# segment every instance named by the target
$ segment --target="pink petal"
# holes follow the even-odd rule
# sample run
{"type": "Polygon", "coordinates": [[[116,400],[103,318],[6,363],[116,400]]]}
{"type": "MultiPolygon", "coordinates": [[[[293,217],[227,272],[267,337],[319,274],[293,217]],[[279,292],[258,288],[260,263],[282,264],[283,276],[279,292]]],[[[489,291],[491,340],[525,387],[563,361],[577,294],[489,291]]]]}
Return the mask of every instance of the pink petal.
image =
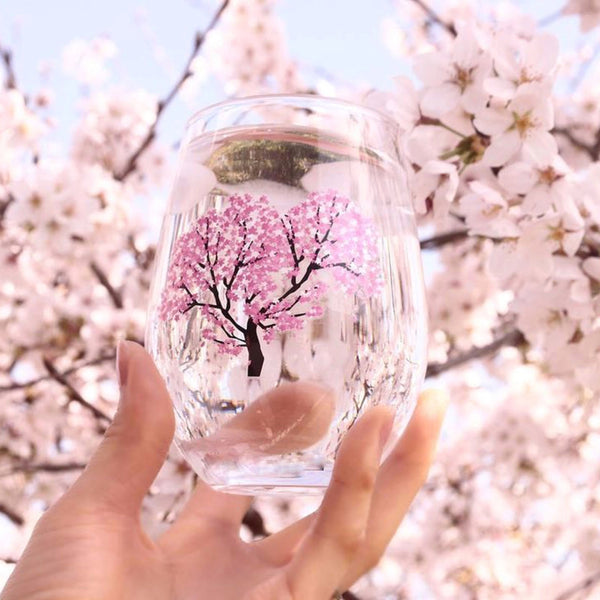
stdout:
{"type": "Polygon", "coordinates": [[[481,132],[490,135],[495,135],[504,132],[510,128],[514,121],[512,114],[508,111],[504,109],[485,108],[477,113],[474,120],[475,127],[481,132]]]}
{"type": "Polygon", "coordinates": [[[460,99],[461,93],[459,87],[452,83],[445,83],[441,85],[427,89],[421,101],[421,110],[424,115],[432,117],[441,117],[446,113],[452,111],[457,105],[460,99]]]}
{"type": "Polygon", "coordinates": [[[524,155],[530,158],[538,164],[551,164],[558,151],[557,143],[553,135],[546,131],[539,129],[532,129],[527,132],[526,137],[523,143],[523,147],[524,155]]]}
{"type": "Polygon", "coordinates": [[[485,91],[489,94],[502,100],[508,101],[514,97],[517,87],[512,81],[498,77],[491,77],[484,80],[483,87],[485,91]]]}
{"type": "Polygon", "coordinates": [[[555,35],[547,33],[541,33],[533,38],[526,48],[524,62],[531,74],[544,75],[550,73],[556,64],[559,53],[559,42],[555,35]]]}
{"type": "Polygon", "coordinates": [[[518,152],[522,145],[522,141],[517,131],[513,130],[500,135],[492,139],[490,146],[486,150],[482,162],[488,166],[501,166],[505,164],[518,152]]]}
{"type": "Polygon", "coordinates": [[[523,162],[517,162],[503,168],[498,175],[498,179],[500,184],[504,189],[513,194],[525,194],[529,192],[538,181],[538,175],[535,169],[530,164],[523,162]]]}
{"type": "Polygon", "coordinates": [[[440,53],[434,52],[417,55],[413,64],[413,69],[418,78],[427,86],[435,86],[447,81],[452,77],[454,70],[448,57],[440,53]]]}

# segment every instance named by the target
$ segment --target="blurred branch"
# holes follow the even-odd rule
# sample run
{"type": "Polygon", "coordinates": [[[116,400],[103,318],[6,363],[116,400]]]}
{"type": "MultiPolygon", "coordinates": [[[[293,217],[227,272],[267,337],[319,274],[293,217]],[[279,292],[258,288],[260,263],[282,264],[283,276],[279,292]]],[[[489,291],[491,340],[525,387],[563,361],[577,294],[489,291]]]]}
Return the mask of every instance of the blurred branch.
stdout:
{"type": "MultiPolygon", "coordinates": [[[[90,366],[95,366],[105,362],[114,361],[117,353],[113,352],[107,355],[102,355],[79,364],[66,370],[61,373],[61,377],[66,377],[74,373],[80,369],[90,366]]],[[[16,390],[26,388],[47,380],[54,379],[50,374],[45,376],[41,376],[22,383],[14,383],[2,386],[0,386],[0,393],[2,392],[16,390]]]]}
{"type": "Polygon", "coordinates": [[[561,127],[556,127],[551,131],[556,135],[562,135],[576,148],[588,154],[588,155],[593,161],[597,161],[600,157],[600,129],[596,132],[594,144],[588,144],[576,137],[569,129],[561,127]]]}
{"type": "Polygon", "coordinates": [[[138,161],[141,156],[156,137],[157,128],[161,115],[177,94],[186,80],[192,75],[191,66],[193,61],[197,56],[205,41],[207,34],[215,27],[224,11],[229,4],[229,0],[224,0],[207,27],[203,32],[197,32],[194,39],[191,53],[188,58],[182,73],[171,89],[163,99],[158,102],[157,111],[154,122],[139,146],[130,157],[122,170],[114,175],[118,181],[124,181],[130,174],[136,170],[138,161]]]}
{"type": "Polygon", "coordinates": [[[427,15],[430,20],[435,23],[443,27],[447,32],[453,36],[457,36],[457,31],[453,24],[449,23],[444,20],[426,3],[422,0],[410,0],[422,9],[427,15]]]}
{"type": "Polygon", "coordinates": [[[6,200],[5,200],[1,203],[0,204],[0,229],[2,226],[2,224],[4,220],[6,212],[9,207],[15,200],[14,196],[11,194],[9,194],[6,200]]]}
{"type": "Polygon", "coordinates": [[[568,600],[577,593],[585,591],[589,591],[599,583],[600,583],[600,571],[597,572],[587,577],[567,590],[556,597],[555,600],[568,600]]]}
{"type": "Polygon", "coordinates": [[[246,526],[254,537],[267,537],[271,534],[265,527],[264,520],[262,516],[254,507],[250,507],[244,516],[242,521],[242,525],[246,526]]]}
{"type": "Polygon", "coordinates": [[[0,513],[5,515],[12,523],[18,526],[23,525],[25,521],[24,517],[3,503],[0,503],[0,513]]]}
{"type": "Polygon", "coordinates": [[[70,395],[71,399],[75,401],[91,412],[96,418],[110,422],[112,419],[101,410],[83,398],[76,388],[69,382],[66,376],[58,371],[49,358],[43,357],[43,363],[51,378],[66,388],[70,395]]]}
{"type": "Polygon", "coordinates": [[[464,229],[460,229],[431,237],[420,241],[420,246],[422,250],[427,250],[437,248],[456,241],[462,241],[468,237],[468,230],[464,229]]]}
{"type": "Polygon", "coordinates": [[[540,27],[546,26],[552,23],[563,16],[564,7],[561,7],[560,9],[540,19],[537,24],[540,27]]]}
{"type": "Polygon", "coordinates": [[[5,74],[5,78],[4,87],[7,89],[16,89],[17,86],[15,73],[14,71],[12,59],[12,52],[7,48],[0,46],[0,57],[4,65],[5,74]]]}
{"type": "Polygon", "coordinates": [[[10,557],[0,557],[0,561],[6,564],[15,564],[17,563],[17,559],[10,557]]]}
{"type": "Polygon", "coordinates": [[[593,51],[590,57],[583,62],[580,66],[577,72],[568,85],[571,92],[575,92],[585,78],[590,68],[594,63],[597,59],[600,54],[600,43],[597,43],[594,47],[593,51]]]}
{"type": "Polygon", "coordinates": [[[501,348],[507,346],[519,346],[524,344],[526,340],[520,330],[512,329],[486,346],[478,347],[474,347],[465,352],[453,357],[442,363],[431,363],[427,366],[426,377],[433,377],[441,374],[451,369],[462,365],[471,361],[493,355],[501,348]]]}
{"type": "Polygon", "coordinates": [[[87,463],[72,462],[60,464],[48,463],[33,463],[23,462],[11,466],[8,470],[0,472],[0,477],[11,475],[15,473],[35,473],[39,472],[56,473],[66,472],[78,470],[83,470],[87,465],[87,463]]]}
{"type": "Polygon", "coordinates": [[[90,262],[90,267],[100,283],[107,291],[112,301],[115,308],[119,309],[123,309],[123,301],[122,294],[113,287],[104,271],[101,268],[95,261],[90,262]]]}

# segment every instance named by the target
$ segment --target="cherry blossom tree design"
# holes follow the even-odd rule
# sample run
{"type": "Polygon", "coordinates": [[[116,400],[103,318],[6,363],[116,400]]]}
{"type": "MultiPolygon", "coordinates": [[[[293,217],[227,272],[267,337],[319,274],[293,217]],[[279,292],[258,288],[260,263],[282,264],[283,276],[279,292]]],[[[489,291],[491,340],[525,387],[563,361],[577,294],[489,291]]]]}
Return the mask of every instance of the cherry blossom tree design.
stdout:
{"type": "Polygon", "coordinates": [[[179,237],[175,245],[159,310],[159,318],[179,320],[191,310],[198,310],[207,323],[202,332],[203,342],[211,341],[220,345],[220,352],[237,355],[246,347],[248,354],[248,376],[260,376],[264,361],[260,337],[267,343],[273,339],[276,333],[302,329],[305,320],[323,315],[322,299],[328,284],[320,273],[328,270],[344,292],[369,297],[380,289],[382,281],[374,224],[359,212],[350,200],[331,191],[312,194],[281,216],[265,196],[235,195],[229,197],[224,211],[212,209],[199,219],[193,229],[179,237]]]}

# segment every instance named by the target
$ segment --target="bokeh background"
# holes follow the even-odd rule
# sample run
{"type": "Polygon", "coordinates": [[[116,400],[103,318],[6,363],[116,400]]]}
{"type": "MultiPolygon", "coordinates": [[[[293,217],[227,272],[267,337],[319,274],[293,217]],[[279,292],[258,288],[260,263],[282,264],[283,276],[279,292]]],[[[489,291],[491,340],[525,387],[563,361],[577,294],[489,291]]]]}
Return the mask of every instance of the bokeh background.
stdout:
{"type": "MultiPolygon", "coordinates": [[[[170,3],[106,0],[101,3],[31,0],[3,0],[0,17],[0,43],[7,78],[0,100],[0,198],[2,202],[0,240],[0,370],[0,584],[6,579],[40,513],[65,489],[85,464],[114,410],[117,397],[113,366],[115,341],[126,336],[141,340],[154,250],[178,145],[186,121],[195,110],[229,97],[265,91],[303,91],[387,106],[405,100],[395,78],[401,75],[417,80],[411,67],[415,53],[449,46],[443,28],[414,0],[275,0],[231,0],[238,12],[213,30],[191,65],[192,73],[154,124],[158,100],[165,97],[180,78],[197,32],[205,29],[221,4],[207,0],[174,0],[170,3]],[[151,130],[156,134],[138,161],[130,161],[151,130]]],[[[439,459],[409,518],[378,567],[352,590],[361,599],[498,598],[569,599],[600,597],[596,587],[600,559],[599,504],[600,415],[594,392],[552,372],[533,354],[525,352],[520,332],[489,349],[499,322],[504,326],[512,292],[497,285],[481,265],[490,248],[479,239],[459,236],[450,245],[436,240],[423,254],[432,300],[432,365],[448,364],[426,383],[449,387],[453,400],[443,432],[439,459]]],[[[560,75],[555,85],[556,103],[566,115],[570,104],[599,106],[595,60],[600,50],[597,30],[582,31],[580,15],[562,14],[566,1],[474,2],[430,3],[446,23],[468,17],[503,24],[527,39],[537,27],[558,37],[561,48],[560,75]]],[[[193,486],[193,475],[174,451],[144,504],[144,522],[154,533],[169,525],[193,486]]],[[[283,501],[258,499],[242,535],[249,538],[276,529],[311,510],[313,501],[292,497],[283,501]]],[[[456,230],[457,221],[440,226],[426,214],[420,221],[422,240],[456,230]]],[[[592,13],[600,8],[584,0],[567,4],[592,13]]],[[[570,164],[586,167],[574,144],[560,151],[576,153],[570,164]]]]}

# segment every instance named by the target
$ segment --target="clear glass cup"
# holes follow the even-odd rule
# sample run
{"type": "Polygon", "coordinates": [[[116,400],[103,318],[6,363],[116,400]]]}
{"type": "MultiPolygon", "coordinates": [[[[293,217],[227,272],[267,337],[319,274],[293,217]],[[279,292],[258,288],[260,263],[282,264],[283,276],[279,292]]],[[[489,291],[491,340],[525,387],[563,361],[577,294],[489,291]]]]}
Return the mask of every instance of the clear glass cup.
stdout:
{"type": "Polygon", "coordinates": [[[178,168],[161,232],[148,315],[146,343],[172,395],[176,416],[176,444],[196,472],[213,487],[237,493],[318,493],[328,485],[338,444],[353,423],[370,407],[381,403],[395,407],[396,416],[393,440],[401,434],[413,410],[425,370],[426,312],[420,252],[396,124],[382,113],[343,101],[307,95],[270,96],[228,101],[199,111],[189,122],[181,148],[178,168]]]}

